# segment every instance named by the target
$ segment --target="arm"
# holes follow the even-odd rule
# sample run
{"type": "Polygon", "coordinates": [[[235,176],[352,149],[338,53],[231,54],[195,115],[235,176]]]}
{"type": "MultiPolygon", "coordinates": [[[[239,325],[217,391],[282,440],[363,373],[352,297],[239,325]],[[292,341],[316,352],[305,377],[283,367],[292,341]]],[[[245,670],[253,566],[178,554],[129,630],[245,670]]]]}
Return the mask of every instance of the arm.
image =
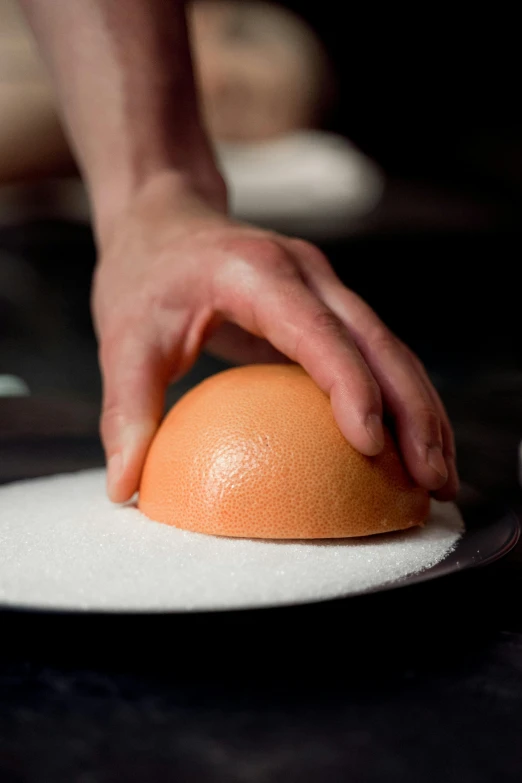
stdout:
{"type": "Polygon", "coordinates": [[[455,494],[457,483],[452,432],[441,402],[417,359],[392,335],[368,306],[338,280],[324,256],[312,245],[232,221],[226,216],[224,187],[199,117],[186,28],[184,3],[179,0],[22,0],[56,82],[63,113],[92,202],[99,253],[92,304],[99,338],[104,388],[102,435],[108,459],[109,494],[116,502],[128,499],[137,489],[144,458],[163,411],[165,389],[170,380],[187,371],[210,336],[213,349],[231,360],[274,360],[284,358],[300,363],[330,398],[333,412],[343,434],[362,454],[375,455],[383,446],[382,416],[384,407],[394,416],[401,450],[413,478],[446,500],[455,494]]]}
{"type": "Polygon", "coordinates": [[[98,235],[108,229],[144,184],[158,174],[176,171],[181,183],[186,180],[212,202],[224,207],[225,189],[215,163],[209,142],[201,123],[194,82],[186,24],[184,3],[178,0],[72,0],[53,2],[46,0],[21,0],[54,81],[66,126],[91,198],[98,235]]]}

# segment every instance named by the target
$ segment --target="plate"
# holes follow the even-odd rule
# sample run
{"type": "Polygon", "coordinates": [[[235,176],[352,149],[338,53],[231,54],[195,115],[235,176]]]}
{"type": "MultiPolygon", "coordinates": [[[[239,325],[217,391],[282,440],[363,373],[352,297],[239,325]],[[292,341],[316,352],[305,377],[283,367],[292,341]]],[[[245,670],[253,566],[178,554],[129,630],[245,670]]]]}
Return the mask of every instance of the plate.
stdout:
{"type": "Polygon", "coordinates": [[[105,479],[102,471],[88,472],[77,477],[58,477],[6,489],[17,516],[7,513],[2,552],[5,562],[2,577],[3,606],[37,611],[98,612],[141,614],[239,610],[311,603],[378,592],[423,582],[495,561],[516,545],[520,534],[520,520],[513,511],[501,512],[468,487],[464,490],[459,507],[467,529],[449,554],[418,573],[410,565],[417,551],[427,563],[442,536],[445,541],[454,524],[450,505],[439,521],[436,510],[432,528],[387,536],[385,559],[376,538],[360,540],[354,551],[348,542],[263,542],[205,537],[148,522],[135,510],[112,511],[104,492],[105,479]],[[376,567],[383,581],[361,587],[361,581],[353,583],[353,575],[359,572],[366,581],[368,569],[376,567]],[[56,499],[55,521],[41,512],[50,496],[56,499]],[[71,496],[79,512],[76,526],[70,527],[71,496]],[[26,488],[34,486],[35,495],[26,488]]]}
{"type": "Polygon", "coordinates": [[[464,520],[466,529],[453,551],[444,559],[430,568],[416,574],[410,575],[386,586],[388,590],[403,586],[424,582],[460,572],[466,569],[486,566],[499,560],[509,553],[517,544],[520,538],[521,530],[520,516],[512,509],[502,509],[498,503],[486,501],[479,492],[465,485],[457,504],[464,520]]]}

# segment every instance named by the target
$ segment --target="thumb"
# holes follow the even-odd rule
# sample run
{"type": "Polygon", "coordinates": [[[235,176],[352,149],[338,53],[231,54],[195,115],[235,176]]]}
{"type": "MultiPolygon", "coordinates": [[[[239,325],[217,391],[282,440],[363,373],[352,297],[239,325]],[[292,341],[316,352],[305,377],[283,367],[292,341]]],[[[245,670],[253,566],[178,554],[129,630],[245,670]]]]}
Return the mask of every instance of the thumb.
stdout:
{"type": "Polygon", "coordinates": [[[100,360],[103,378],[103,407],[101,419],[101,434],[107,460],[107,490],[111,501],[119,503],[127,501],[137,491],[146,454],[163,414],[165,391],[167,382],[163,356],[156,346],[139,341],[134,335],[101,345],[100,360]]]}

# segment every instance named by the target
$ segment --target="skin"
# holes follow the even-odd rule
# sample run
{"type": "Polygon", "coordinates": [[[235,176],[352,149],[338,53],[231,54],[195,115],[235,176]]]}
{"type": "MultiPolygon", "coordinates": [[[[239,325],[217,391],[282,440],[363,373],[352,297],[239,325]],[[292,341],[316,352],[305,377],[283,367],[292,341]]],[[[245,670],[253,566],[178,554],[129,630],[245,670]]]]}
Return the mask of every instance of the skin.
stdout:
{"type": "MultiPolygon", "coordinates": [[[[257,0],[196,0],[190,5],[189,28],[199,93],[206,126],[214,140],[239,143],[263,142],[303,128],[313,127],[320,121],[321,111],[332,97],[334,87],[327,60],[315,35],[301,20],[280,7],[257,0]]],[[[0,183],[11,183],[78,174],[58,116],[55,94],[44,69],[37,48],[15,0],[0,0],[0,183]]]]}
{"type": "Polygon", "coordinates": [[[313,245],[232,221],[226,214],[226,187],[217,169],[198,109],[183,3],[170,0],[70,0],[66,3],[50,3],[46,0],[22,0],[52,74],[68,132],[90,196],[99,255],[92,300],[99,341],[104,393],[101,429],[108,460],[108,493],[115,502],[127,501],[137,489],[146,451],[161,419],[166,385],[189,369],[204,344],[232,361],[288,359],[300,363],[330,398],[334,415],[345,437],[362,453],[375,456],[382,448],[382,411],[392,414],[404,460],[414,480],[444,500],[455,496],[457,485],[452,432],[445,411],[420,362],[395,337],[364,302],[338,280],[324,255],[313,245]]]}

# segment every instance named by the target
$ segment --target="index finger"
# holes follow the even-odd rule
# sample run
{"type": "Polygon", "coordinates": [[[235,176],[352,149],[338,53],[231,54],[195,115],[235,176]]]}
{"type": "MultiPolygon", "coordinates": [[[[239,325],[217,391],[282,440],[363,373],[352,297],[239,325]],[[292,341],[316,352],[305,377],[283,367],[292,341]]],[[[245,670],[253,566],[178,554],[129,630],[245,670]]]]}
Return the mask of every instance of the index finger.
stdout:
{"type": "Polygon", "coordinates": [[[344,325],[331,310],[312,293],[298,276],[277,275],[267,273],[255,288],[255,296],[237,297],[226,305],[226,315],[243,328],[269,340],[276,349],[301,365],[323,391],[329,395],[334,415],[339,427],[346,438],[361,453],[371,456],[381,452],[384,442],[381,393],[375,379],[344,325]]]}

